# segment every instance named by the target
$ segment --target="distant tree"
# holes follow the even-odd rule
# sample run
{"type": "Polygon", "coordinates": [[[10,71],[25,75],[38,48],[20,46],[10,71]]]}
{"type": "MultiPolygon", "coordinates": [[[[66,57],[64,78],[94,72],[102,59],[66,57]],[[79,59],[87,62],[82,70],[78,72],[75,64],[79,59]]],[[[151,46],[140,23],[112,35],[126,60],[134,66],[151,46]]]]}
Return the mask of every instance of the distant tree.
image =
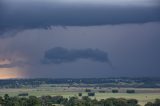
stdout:
{"type": "Polygon", "coordinates": [[[105,93],[107,91],[101,90],[100,89],[99,93],[105,93]]]}
{"type": "Polygon", "coordinates": [[[91,89],[86,89],[85,92],[91,92],[91,89]]]}
{"type": "Polygon", "coordinates": [[[135,90],[127,90],[126,93],[135,93],[135,90]]]}
{"type": "Polygon", "coordinates": [[[118,93],[118,90],[117,89],[113,89],[112,92],[113,93],[118,93]]]}
{"type": "Polygon", "coordinates": [[[26,93],[22,93],[18,94],[18,96],[28,96],[30,94],[26,93]]]}
{"type": "Polygon", "coordinates": [[[88,96],[95,96],[95,92],[90,92],[89,91],[88,96]]]}
{"type": "Polygon", "coordinates": [[[78,93],[78,96],[82,96],[82,93],[78,93]]]}

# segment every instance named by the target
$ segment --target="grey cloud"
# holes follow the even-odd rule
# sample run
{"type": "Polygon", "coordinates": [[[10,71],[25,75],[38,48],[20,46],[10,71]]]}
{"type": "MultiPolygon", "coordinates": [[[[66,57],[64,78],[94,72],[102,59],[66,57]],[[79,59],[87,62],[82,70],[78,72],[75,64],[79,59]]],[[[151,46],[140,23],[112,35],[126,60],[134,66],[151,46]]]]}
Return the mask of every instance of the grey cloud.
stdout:
{"type": "Polygon", "coordinates": [[[24,67],[28,65],[34,65],[28,62],[20,61],[15,61],[15,62],[3,64],[0,64],[0,68],[7,68],[20,67],[24,67]]]}
{"type": "Polygon", "coordinates": [[[109,24],[111,25],[118,24],[139,23],[153,22],[160,21],[160,17],[159,10],[160,12],[160,7],[159,5],[155,6],[130,6],[106,5],[99,5],[101,4],[95,5],[80,4],[64,3],[52,3],[33,1],[35,2],[26,2],[15,1],[1,0],[0,3],[0,32],[1,38],[3,33],[5,32],[19,30],[28,29],[39,28],[43,28],[47,29],[51,26],[88,26],[105,25],[109,24]]]}
{"type": "Polygon", "coordinates": [[[32,64],[28,62],[23,60],[19,60],[8,58],[9,59],[1,58],[0,59],[0,68],[8,68],[19,67],[23,67],[27,65],[31,65],[32,64]]]}
{"type": "Polygon", "coordinates": [[[2,61],[2,63],[7,61],[8,60],[4,58],[0,58],[0,64],[2,61]]]}
{"type": "Polygon", "coordinates": [[[25,63],[17,62],[15,63],[4,64],[0,64],[0,68],[9,68],[16,67],[20,67],[24,66],[25,63]]]}
{"type": "Polygon", "coordinates": [[[9,68],[16,67],[18,65],[14,64],[2,64],[1,63],[0,68],[9,68]]]}
{"type": "Polygon", "coordinates": [[[57,64],[65,63],[68,62],[72,62],[76,61],[80,59],[88,59],[93,61],[102,62],[109,62],[108,55],[107,53],[98,49],[89,49],[91,48],[85,49],[81,49],[83,50],[77,49],[71,49],[69,50],[65,48],[60,47],[56,47],[51,49],[46,51],[44,57],[43,63],[48,64],[52,63],[57,64]]]}
{"type": "Polygon", "coordinates": [[[26,30],[17,34],[14,38],[0,39],[0,58],[2,58],[1,63],[5,60],[5,58],[10,60],[14,63],[21,60],[16,58],[24,58],[28,63],[24,63],[24,67],[18,64],[12,68],[20,68],[20,72],[24,72],[27,74],[24,76],[35,77],[41,77],[58,78],[75,77],[73,78],[82,77],[103,77],[136,76],[140,77],[144,76],[148,76],[152,77],[156,76],[159,77],[160,73],[160,55],[159,57],[160,51],[159,47],[160,43],[160,23],[155,22],[157,23],[135,24],[118,25],[112,26],[113,25],[102,26],[80,27],[67,27],[67,30],[60,27],[55,27],[50,30],[44,30],[40,29],[32,30],[26,30]],[[89,61],[91,59],[81,60],[83,58],[79,58],[71,63],[66,63],[62,64],[54,63],[48,58],[49,62],[44,64],[42,63],[42,59],[47,60],[44,56],[44,51],[48,52],[47,51],[54,47],[64,47],[67,51],[74,50],[86,50],[84,48],[98,48],[99,50],[103,50],[107,52],[109,56],[108,57],[111,61],[113,65],[113,68],[110,67],[108,62],[89,61]],[[76,48],[74,49],[67,49],[65,48],[76,48]]]}

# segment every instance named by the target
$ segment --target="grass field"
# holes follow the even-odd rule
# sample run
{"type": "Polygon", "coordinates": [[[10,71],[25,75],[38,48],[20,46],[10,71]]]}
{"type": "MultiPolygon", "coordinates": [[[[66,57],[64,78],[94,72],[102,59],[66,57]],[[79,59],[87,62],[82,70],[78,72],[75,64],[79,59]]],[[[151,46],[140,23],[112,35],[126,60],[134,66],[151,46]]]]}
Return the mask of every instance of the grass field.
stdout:
{"type": "MultiPolygon", "coordinates": [[[[160,98],[160,89],[156,88],[96,88],[91,87],[87,89],[91,89],[94,93],[95,91],[95,96],[90,98],[95,98],[99,100],[102,99],[111,98],[109,97],[120,98],[125,98],[127,99],[132,98],[137,99],[142,106],[146,103],[150,101],[154,101],[156,98],[160,98]],[[137,92],[133,94],[127,94],[126,91],[128,89],[133,89],[137,92]],[[119,93],[111,93],[111,90],[113,89],[118,89],[119,91],[119,93]],[[99,93],[100,90],[107,91],[104,93],[99,93]]],[[[58,86],[58,87],[50,85],[43,85],[37,88],[29,88],[11,89],[0,89],[0,96],[2,96],[7,93],[8,94],[11,96],[16,96],[21,93],[29,93],[29,95],[32,95],[40,97],[41,96],[46,95],[57,96],[61,96],[68,97],[66,98],[73,96],[77,96],[78,98],[78,93],[81,92],[82,92],[83,96],[87,96],[87,93],[85,91],[86,87],[62,87],[58,86]]]]}

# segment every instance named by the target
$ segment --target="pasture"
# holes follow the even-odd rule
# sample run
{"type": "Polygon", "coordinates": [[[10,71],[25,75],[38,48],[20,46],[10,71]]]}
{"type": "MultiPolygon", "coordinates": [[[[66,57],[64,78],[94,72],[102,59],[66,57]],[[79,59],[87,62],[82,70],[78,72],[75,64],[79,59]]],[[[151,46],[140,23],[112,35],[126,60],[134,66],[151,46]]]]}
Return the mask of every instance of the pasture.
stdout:
{"type": "Polygon", "coordinates": [[[102,88],[96,87],[69,87],[66,85],[53,85],[46,84],[48,85],[41,85],[40,87],[34,88],[16,88],[0,89],[0,96],[2,96],[7,93],[8,94],[11,96],[18,96],[18,94],[23,93],[28,93],[30,95],[37,96],[37,97],[49,95],[52,96],[63,96],[67,98],[74,96],[76,96],[80,98],[82,98],[78,96],[78,93],[82,93],[82,96],[87,96],[87,92],[84,91],[87,89],[91,89],[92,92],[95,92],[95,96],[91,97],[93,99],[95,98],[99,100],[102,99],[111,98],[109,97],[119,98],[123,98],[130,99],[128,98],[137,99],[142,106],[146,103],[150,101],[154,101],[156,98],[160,98],[160,88],[111,88],[106,87],[102,88]],[[126,89],[127,91],[129,89],[134,89],[135,91],[135,93],[131,94],[126,93],[126,89]],[[112,91],[113,89],[116,89],[120,92],[116,93],[112,93],[112,91]],[[106,91],[104,92],[99,92],[101,91],[106,91]]]}

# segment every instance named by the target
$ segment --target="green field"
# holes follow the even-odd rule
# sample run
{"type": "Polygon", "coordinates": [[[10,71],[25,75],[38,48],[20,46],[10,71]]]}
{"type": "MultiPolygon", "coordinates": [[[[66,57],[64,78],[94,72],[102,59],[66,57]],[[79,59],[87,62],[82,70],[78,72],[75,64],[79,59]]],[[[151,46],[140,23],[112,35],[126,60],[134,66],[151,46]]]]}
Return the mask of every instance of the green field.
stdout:
{"type": "Polygon", "coordinates": [[[87,96],[87,93],[85,91],[86,88],[89,89],[91,89],[94,93],[95,91],[95,96],[90,98],[95,98],[99,100],[102,99],[111,98],[109,97],[120,98],[125,98],[127,99],[132,98],[137,99],[142,106],[146,103],[150,101],[154,101],[156,98],[160,98],[160,89],[156,88],[103,88],[83,87],[73,87],[59,86],[47,85],[43,85],[41,86],[36,88],[32,88],[8,89],[0,89],[0,96],[2,96],[7,93],[8,94],[11,96],[18,96],[18,94],[23,93],[29,93],[29,95],[32,95],[40,97],[41,96],[46,95],[57,96],[61,96],[68,97],[66,98],[73,96],[77,96],[78,98],[78,93],[81,92],[83,96],[87,96]],[[137,92],[133,94],[127,94],[126,91],[128,89],[133,89],[137,92]],[[119,93],[111,93],[112,89],[118,89],[119,91],[119,93]],[[103,91],[102,90],[107,92],[104,93],[99,93],[99,91],[103,91]]]}

